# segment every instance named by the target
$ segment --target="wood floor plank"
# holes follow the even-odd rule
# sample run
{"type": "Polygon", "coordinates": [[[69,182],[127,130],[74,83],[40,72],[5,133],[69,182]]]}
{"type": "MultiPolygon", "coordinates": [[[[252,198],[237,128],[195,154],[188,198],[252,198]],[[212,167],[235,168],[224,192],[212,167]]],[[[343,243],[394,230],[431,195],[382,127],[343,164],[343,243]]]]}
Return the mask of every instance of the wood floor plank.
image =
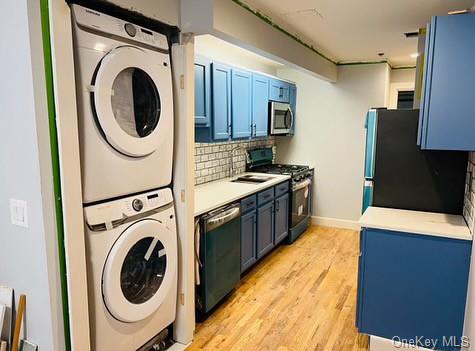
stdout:
{"type": "Polygon", "coordinates": [[[293,245],[279,247],[244,276],[236,290],[207,320],[197,325],[194,341],[187,350],[250,351],[254,350],[291,351],[303,350],[342,351],[361,351],[368,350],[368,339],[358,334],[355,327],[355,320],[359,237],[356,231],[313,226],[293,245]]]}

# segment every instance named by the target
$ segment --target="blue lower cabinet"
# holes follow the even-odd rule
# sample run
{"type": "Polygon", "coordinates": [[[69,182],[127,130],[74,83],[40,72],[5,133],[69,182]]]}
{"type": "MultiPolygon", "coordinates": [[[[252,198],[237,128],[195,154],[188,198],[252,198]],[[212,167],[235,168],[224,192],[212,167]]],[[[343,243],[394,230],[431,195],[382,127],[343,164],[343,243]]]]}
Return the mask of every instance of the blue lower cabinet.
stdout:
{"type": "Polygon", "coordinates": [[[358,286],[357,326],[360,332],[390,339],[396,336],[402,339],[420,340],[420,346],[442,350],[456,350],[460,349],[464,318],[471,250],[471,241],[453,239],[433,236],[366,228],[361,231],[361,254],[359,263],[358,286]],[[435,347],[428,347],[435,342],[435,347]]]}
{"type": "Polygon", "coordinates": [[[270,202],[257,208],[257,257],[258,259],[262,257],[270,251],[271,251],[274,246],[274,202],[270,202]]]}
{"type": "Polygon", "coordinates": [[[257,224],[257,215],[255,210],[241,216],[241,273],[249,268],[256,262],[257,258],[256,236],[257,224]]]}
{"type": "Polygon", "coordinates": [[[289,226],[289,197],[288,193],[275,199],[275,233],[274,238],[275,236],[274,244],[276,245],[286,238],[288,234],[289,226]]]}

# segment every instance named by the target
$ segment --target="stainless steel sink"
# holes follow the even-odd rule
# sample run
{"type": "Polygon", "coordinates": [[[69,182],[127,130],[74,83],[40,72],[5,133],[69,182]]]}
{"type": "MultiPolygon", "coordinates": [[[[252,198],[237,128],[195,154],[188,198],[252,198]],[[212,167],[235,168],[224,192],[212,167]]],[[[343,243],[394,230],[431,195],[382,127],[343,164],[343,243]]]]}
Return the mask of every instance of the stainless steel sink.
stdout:
{"type": "Polygon", "coordinates": [[[231,182],[246,183],[251,183],[258,184],[263,183],[271,179],[272,179],[272,177],[256,175],[244,175],[232,180],[231,181],[231,182]]]}

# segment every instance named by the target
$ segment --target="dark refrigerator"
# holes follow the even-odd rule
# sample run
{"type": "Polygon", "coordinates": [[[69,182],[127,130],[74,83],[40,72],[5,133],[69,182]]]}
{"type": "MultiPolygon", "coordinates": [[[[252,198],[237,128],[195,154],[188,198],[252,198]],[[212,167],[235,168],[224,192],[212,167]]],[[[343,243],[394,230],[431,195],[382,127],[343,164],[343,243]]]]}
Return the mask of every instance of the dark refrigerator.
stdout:
{"type": "Polygon", "coordinates": [[[423,151],[416,145],[419,116],[419,110],[402,110],[370,109],[367,115],[365,126],[366,130],[366,145],[363,199],[363,212],[370,206],[454,214],[462,214],[468,156],[468,152],[448,151],[423,151]]]}

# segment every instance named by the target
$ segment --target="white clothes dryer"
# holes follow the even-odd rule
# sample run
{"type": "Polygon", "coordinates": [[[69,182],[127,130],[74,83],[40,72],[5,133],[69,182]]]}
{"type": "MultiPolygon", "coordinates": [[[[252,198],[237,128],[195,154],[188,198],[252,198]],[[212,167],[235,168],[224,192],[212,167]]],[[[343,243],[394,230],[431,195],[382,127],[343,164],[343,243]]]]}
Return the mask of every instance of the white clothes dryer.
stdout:
{"type": "Polygon", "coordinates": [[[78,5],[72,5],[74,36],[75,63],[83,194],[83,200],[86,204],[167,186],[172,182],[173,130],[174,125],[173,108],[172,79],[168,41],[164,35],[78,5]]]}
{"type": "Polygon", "coordinates": [[[162,189],[95,205],[84,207],[86,230],[89,305],[92,351],[125,351],[136,350],[175,321],[177,297],[177,237],[174,205],[171,189],[162,189]]]}

